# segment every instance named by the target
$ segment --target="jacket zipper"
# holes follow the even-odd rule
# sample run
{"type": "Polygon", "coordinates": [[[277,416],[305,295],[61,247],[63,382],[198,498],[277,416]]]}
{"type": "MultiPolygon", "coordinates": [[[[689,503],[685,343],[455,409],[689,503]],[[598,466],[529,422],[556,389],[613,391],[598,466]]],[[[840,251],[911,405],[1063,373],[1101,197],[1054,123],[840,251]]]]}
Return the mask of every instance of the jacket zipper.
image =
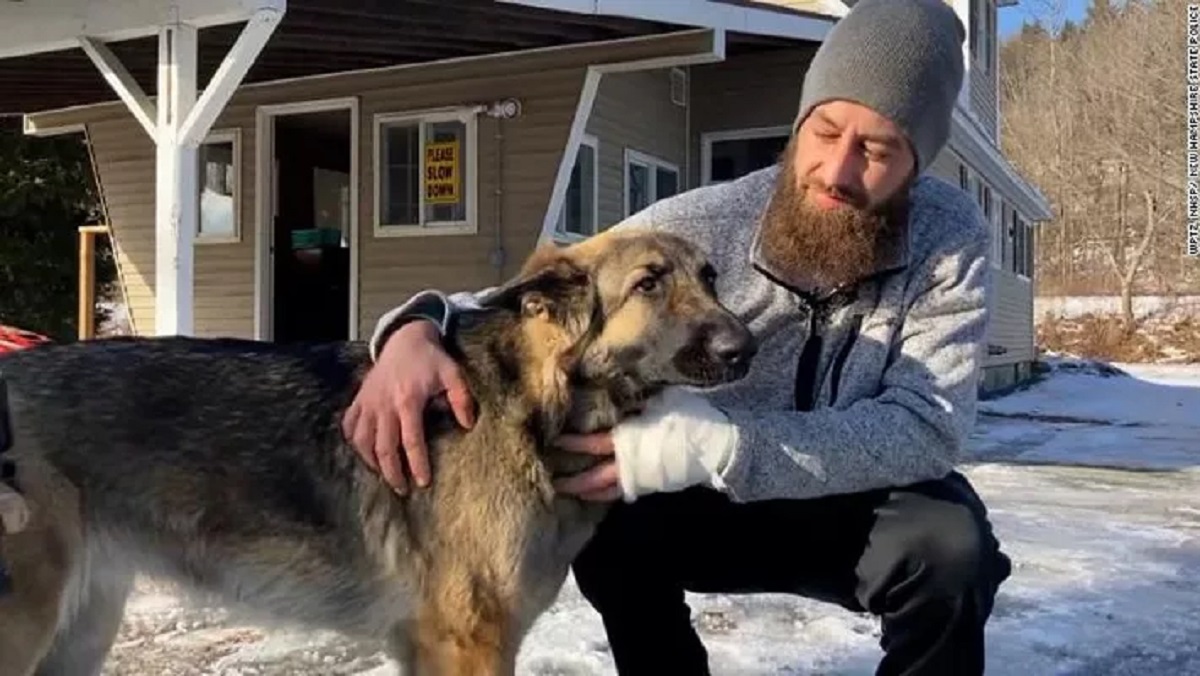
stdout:
{"type": "Polygon", "coordinates": [[[830,402],[831,406],[835,404],[837,400],[842,371],[849,354],[855,343],[860,332],[863,319],[863,315],[859,314],[854,316],[850,331],[843,345],[835,359],[832,370],[832,376],[830,402]]]}
{"type": "Polygon", "coordinates": [[[817,317],[817,309],[803,297],[800,301],[801,310],[805,313],[805,321],[807,325],[807,334],[801,354],[797,362],[794,383],[794,407],[800,411],[809,411],[813,409],[815,402],[817,366],[822,349],[822,336],[818,326],[817,317]]]}

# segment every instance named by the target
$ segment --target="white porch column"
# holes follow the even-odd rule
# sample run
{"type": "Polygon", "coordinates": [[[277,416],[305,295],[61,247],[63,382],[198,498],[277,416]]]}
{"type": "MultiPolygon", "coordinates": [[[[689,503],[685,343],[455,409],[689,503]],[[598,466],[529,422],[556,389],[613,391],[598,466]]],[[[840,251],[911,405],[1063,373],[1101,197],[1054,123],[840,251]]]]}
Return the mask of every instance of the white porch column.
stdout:
{"type": "Polygon", "coordinates": [[[193,290],[194,268],[193,243],[198,217],[198,180],[196,147],[183,144],[181,129],[196,100],[197,32],[193,26],[176,23],[160,26],[157,89],[155,263],[155,334],[160,335],[190,335],[193,331],[193,290]]]}
{"type": "Polygon", "coordinates": [[[154,104],[102,40],[83,34],[75,39],[156,144],[155,293],[155,335],[192,335],[194,328],[193,305],[194,271],[193,244],[198,222],[199,181],[196,150],[283,18],[286,5],[284,0],[264,0],[261,7],[253,11],[230,52],[225,57],[203,93],[197,97],[197,26],[179,20],[176,6],[173,19],[158,27],[159,44],[156,100],[154,104]]]}

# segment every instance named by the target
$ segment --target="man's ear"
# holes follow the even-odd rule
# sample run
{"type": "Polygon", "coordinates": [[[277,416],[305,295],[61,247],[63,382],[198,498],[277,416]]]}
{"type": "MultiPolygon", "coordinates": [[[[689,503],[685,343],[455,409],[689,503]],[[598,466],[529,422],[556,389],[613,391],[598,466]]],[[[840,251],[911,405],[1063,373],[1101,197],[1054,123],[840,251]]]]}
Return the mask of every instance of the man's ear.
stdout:
{"type": "Polygon", "coordinates": [[[587,292],[590,281],[586,270],[577,264],[561,249],[551,244],[540,248],[531,255],[519,274],[486,299],[483,303],[484,307],[504,308],[528,316],[552,316],[555,310],[581,292],[587,292]]]}

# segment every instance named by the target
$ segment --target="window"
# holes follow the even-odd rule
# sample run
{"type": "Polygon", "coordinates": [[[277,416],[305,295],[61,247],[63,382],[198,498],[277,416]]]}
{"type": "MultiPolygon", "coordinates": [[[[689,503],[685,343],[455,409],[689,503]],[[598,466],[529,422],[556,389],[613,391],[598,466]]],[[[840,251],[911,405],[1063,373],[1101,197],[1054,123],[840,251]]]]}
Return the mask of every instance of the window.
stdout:
{"type": "Polygon", "coordinates": [[[472,234],[478,231],[475,215],[476,180],[476,120],[472,111],[453,111],[441,113],[377,115],[375,119],[375,235],[382,236],[453,234],[472,234]]]}
{"type": "Polygon", "coordinates": [[[641,211],[655,202],[673,195],[679,191],[679,171],[677,167],[664,161],[634,150],[625,149],[625,216],[627,217],[641,211]]]}
{"type": "Polygon", "coordinates": [[[962,190],[969,193],[970,191],[970,172],[968,168],[965,164],[959,164],[959,174],[960,186],[962,190]]]}
{"type": "Polygon", "coordinates": [[[1032,241],[1033,233],[1031,225],[1022,218],[1014,208],[1011,214],[1011,229],[1014,234],[1013,261],[1013,272],[1022,277],[1028,279],[1032,279],[1033,263],[1033,256],[1032,241]]]}
{"type": "Polygon", "coordinates": [[[971,175],[969,179],[971,188],[970,192],[975,198],[983,214],[984,219],[989,228],[991,243],[991,264],[995,269],[1003,266],[1003,234],[1001,230],[1001,224],[1002,220],[999,216],[999,210],[994,208],[991,188],[978,175],[971,175]]]}
{"type": "Polygon", "coordinates": [[[1016,235],[1015,218],[1016,210],[1008,207],[1005,203],[1001,209],[1000,218],[1000,228],[1004,235],[1004,269],[1016,272],[1016,235]]]}
{"type": "Polygon", "coordinates": [[[790,128],[785,126],[759,129],[749,129],[710,133],[702,136],[702,183],[706,185],[734,180],[752,172],[774,165],[778,161],[790,138],[790,128]]]}
{"type": "Polygon", "coordinates": [[[1003,226],[1000,210],[993,201],[993,194],[990,186],[981,183],[983,194],[983,210],[991,231],[992,251],[992,265],[996,268],[1002,268],[1004,259],[1004,239],[1003,226]]]}
{"type": "Polygon", "coordinates": [[[984,6],[985,8],[984,19],[985,17],[984,61],[985,71],[992,71],[995,63],[996,39],[996,9],[992,0],[985,0],[984,6]]]}
{"type": "Polygon", "coordinates": [[[1022,252],[1023,242],[1022,244],[1023,236],[1019,215],[1015,209],[1013,209],[1007,212],[1006,224],[1006,230],[1011,243],[1011,247],[1009,255],[1009,261],[1010,269],[1017,274],[1021,274],[1023,265],[1022,252]]]}
{"type": "Polygon", "coordinates": [[[598,228],[598,174],[597,170],[598,152],[598,143],[596,138],[586,134],[582,140],[575,159],[557,227],[559,233],[568,235],[585,237],[596,233],[598,228]]]}
{"type": "Polygon", "coordinates": [[[1034,277],[1035,259],[1034,253],[1035,239],[1035,232],[1032,224],[1022,219],[1023,245],[1024,276],[1030,279],[1034,277]]]}
{"type": "Polygon", "coordinates": [[[969,11],[970,51],[973,61],[980,65],[984,72],[991,72],[995,57],[995,41],[996,29],[995,24],[996,10],[993,0],[972,0],[969,11]]]}
{"type": "Polygon", "coordinates": [[[197,149],[198,195],[198,214],[195,241],[206,243],[227,243],[240,241],[240,130],[213,131],[197,149]]]}

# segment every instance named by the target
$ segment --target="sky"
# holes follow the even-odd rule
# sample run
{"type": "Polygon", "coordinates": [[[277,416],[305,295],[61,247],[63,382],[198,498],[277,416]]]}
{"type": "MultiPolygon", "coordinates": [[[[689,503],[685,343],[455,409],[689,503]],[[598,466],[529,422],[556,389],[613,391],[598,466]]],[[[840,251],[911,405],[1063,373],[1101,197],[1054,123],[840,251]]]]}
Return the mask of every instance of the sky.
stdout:
{"type": "Polygon", "coordinates": [[[1086,7],[1090,4],[1088,0],[1019,0],[1018,6],[1000,8],[998,12],[998,29],[1002,40],[1019,31],[1023,22],[1034,19],[1045,12],[1046,6],[1056,6],[1060,2],[1066,2],[1066,18],[1078,21],[1084,16],[1086,7]]]}

